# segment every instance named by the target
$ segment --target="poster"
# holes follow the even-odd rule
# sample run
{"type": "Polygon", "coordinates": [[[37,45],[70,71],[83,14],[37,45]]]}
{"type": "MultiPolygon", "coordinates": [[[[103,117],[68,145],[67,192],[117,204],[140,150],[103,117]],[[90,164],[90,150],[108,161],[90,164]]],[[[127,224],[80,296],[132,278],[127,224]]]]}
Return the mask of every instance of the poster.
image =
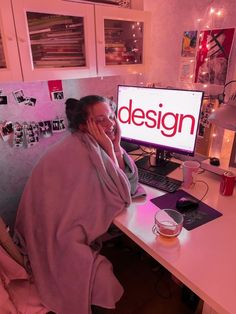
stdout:
{"type": "Polygon", "coordinates": [[[185,31],[183,35],[182,47],[181,54],[182,57],[195,57],[196,51],[197,35],[197,31],[185,31]]]}
{"type": "Polygon", "coordinates": [[[234,34],[234,28],[230,28],[226,29],[218,29],[201,31],[199,38],[199,44],[196,62],[195,75],[195,83],[212,84],[221,85],[225,85],[227,73],[228,64],[232,45],[234,34]]]}
{"type": "Polygon", "coordinates": [[[179,81],[187,83],[191,83],[193,82],[194,72],[194,64],[195,66],[193,59],[185,58],[181,58],[180,63],[179,80],[179,81]]]}

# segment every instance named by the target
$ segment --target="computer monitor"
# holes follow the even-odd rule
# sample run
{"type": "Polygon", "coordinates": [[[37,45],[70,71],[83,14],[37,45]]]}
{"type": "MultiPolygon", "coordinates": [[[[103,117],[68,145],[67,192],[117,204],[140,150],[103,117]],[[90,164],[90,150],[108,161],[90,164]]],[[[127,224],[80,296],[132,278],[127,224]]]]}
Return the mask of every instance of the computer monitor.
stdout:
{"type": "MultiPolygon", "coordinates": [[[[122,140],[128,142],[155,148],[157,149],[157,156],[160,156],[165,161],[165,152],[177,153],[187,155],[194,155],[195,148],[198,130],[201,106],[203,99],[203,91],[177,89],[122,85],[118,85],[117,110],[117,116],[121,129],[122,140]]],[[[169,172],[174,169],[161,170],[169,172]]]]}

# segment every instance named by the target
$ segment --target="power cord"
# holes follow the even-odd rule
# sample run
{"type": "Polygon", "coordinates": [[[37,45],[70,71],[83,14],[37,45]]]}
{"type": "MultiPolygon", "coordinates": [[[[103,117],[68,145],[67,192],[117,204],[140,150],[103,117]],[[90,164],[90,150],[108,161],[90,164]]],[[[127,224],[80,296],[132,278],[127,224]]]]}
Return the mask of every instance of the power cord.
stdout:
{"type": "MultiPolygon", "coordinates": [[[[200,182],[200,183],[204,183],[206,187],[206,190],[204,194],[201,199],[198,200],[198,204],[199,203],[204,199],[207,194],[209,190],[209,186],[208,183],[202,180],[196,180],[195,183],[200,182]]],[[[205,171],[201,172],[202,173],[205,171]]]]}

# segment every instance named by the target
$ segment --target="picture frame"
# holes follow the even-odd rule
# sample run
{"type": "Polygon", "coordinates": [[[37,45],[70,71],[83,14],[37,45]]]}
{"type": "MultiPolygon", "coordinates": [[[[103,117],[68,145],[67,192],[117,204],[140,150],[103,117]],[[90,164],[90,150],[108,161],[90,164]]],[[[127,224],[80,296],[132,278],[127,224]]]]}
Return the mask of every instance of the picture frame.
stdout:
{"type": "Polygon", "coordinates": [[[232,149],[230,159],[229,166],[232,167],[236,168],[236,135],[235,133],[232,149]]]}

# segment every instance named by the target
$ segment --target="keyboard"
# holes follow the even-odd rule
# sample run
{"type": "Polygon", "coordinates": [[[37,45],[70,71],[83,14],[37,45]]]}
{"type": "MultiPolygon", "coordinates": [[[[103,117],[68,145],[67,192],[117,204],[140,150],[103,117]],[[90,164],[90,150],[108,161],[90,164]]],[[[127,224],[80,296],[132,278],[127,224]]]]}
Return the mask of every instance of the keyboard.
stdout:
{"type": "Polygon", "coordinates": [[[162,190],[168,192],[174,192],[179,189],[182,183],[182,181],[167,177],[150,171],[146,169],[138,168],[139,178],[139,182],[143,184],[147,185],[154,188],[162,190]]]}

